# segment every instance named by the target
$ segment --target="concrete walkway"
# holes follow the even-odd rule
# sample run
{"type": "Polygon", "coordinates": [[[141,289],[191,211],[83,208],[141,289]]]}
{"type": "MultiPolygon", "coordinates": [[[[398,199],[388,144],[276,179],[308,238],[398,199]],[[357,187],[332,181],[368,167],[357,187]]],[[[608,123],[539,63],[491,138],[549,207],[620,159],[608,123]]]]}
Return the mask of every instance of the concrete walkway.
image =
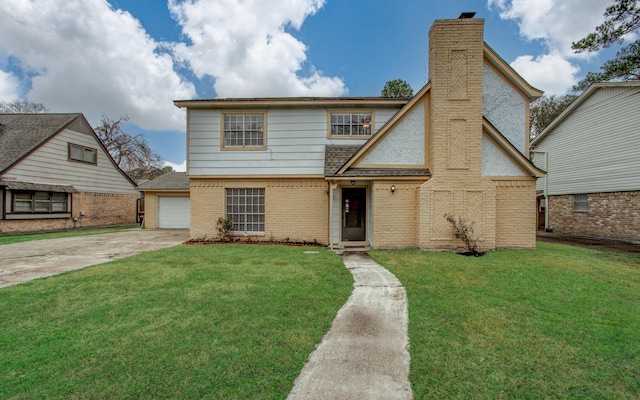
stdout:
{"type": "Polygon", "coordinates": [[[408,379],[410,360],[408,349],[408,313],[405,289],[396,277],[363,253],[346,253],[342,256],[346,267],[350,270],[355,280],[353,293],[343,307],[339,310],[330,330],[316,349],[310,356],[287,399],[291,400],[332,399],[366,400],[381,399],[413,399],[412,390],[408,379]]]}
{"type": "Polygon", "coordinates": [[[0,288],[22,283],[33,279],[46,277],[69,271],[126,257],[148,251],[174,246],[182,243],[189,239],[189,230],[157,230],[131,229],[122,231],[102,234],[31,241],[0,246],[0,288]]]}

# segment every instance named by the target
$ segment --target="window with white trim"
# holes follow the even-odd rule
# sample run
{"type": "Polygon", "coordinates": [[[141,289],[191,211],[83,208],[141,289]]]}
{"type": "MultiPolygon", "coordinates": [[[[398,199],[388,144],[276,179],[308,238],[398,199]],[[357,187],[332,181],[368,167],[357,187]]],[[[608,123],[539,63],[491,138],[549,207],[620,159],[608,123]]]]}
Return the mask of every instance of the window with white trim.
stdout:
{"type": "Polygon", "coordinates": [[[265,128],[264,123],[265,117],[265,113],[225,113],[223,116],[223,148],[232,149],[236,148],[240,149],[247,148],[265,148],[265,128]]]}
{"type": "Polygon", "coordinates": [[[227,218],[231,218],[233,222],[233,232],[265,232],[265,188],[228,188],[226,191],[226,212],[227,218]]]}
{"type": "Polygon", "coordinates": [[[69,160],[79,161],[93,164],[97,164],[97,150],[93,148],[86,147],[78,144],[69,143],[68,154],[69,160]]]}
{"type": "Polygon", "coordinates": [[[65,193],[39,192],[14,192],[13,196],[12,213],[19,213],[44,214],[51,213],[64,213],[68,212],[69,194],[65,193]]]}
{"type": "Polygon", "coordinates": [[[577,194],[575,195],[574,196],[574,204],[573,206],[574,212],[587,212],[588,210],[588,195],[586,194],[577,194]]]}
{"type": "Polygon", "coordinates": [[[330,112],[330,135],[333,136],[349,137],[356,136],[370,136],[372,131],[371,132],[372,118],[373,114],[370,112],[350,112],[346,113],[342,112],[330,112]]]}

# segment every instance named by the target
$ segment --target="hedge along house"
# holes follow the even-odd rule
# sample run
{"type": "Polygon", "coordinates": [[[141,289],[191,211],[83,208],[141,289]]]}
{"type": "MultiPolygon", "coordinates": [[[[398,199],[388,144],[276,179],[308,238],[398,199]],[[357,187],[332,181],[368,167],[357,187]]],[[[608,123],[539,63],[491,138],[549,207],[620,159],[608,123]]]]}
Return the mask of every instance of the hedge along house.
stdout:
{"type": "Polygon", "coordinates": [[[190,183],[191,237],[215,236],[217,219],[228,215],[233,219],[235,234],[266,240],[316,240],[332,246],[417,247],[428,249],[452,249],[461,246],[443,215],[451,214],[473,222],[481,250],[502,247],[534,247],[536,227],[535,179],[545,174],[528,161],[529,103],[542,93],[529,85],[483,42],[483,19],[436,20],[430,31],[429,66],[430,81],[411,99],[383,98],[298,98],[179,100],[174,104],[187,109],[187,173],[190,183]]]}
{"type": "Polygon", "coordinates": [[[114,162],[83,115],[77,114],[0,114],[0,191],[1,197],[0,232],[29,232],[93,226],[101,226],[136,223],[136,200],[140,194],[135,189],[135,184],[114,162]]]}

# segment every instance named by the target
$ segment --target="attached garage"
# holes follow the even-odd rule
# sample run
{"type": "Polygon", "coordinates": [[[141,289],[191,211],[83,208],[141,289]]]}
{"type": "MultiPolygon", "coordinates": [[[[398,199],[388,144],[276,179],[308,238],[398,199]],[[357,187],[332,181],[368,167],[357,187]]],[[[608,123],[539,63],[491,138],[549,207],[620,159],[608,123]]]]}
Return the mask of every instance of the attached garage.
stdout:
{"type": "Polygon", "coordinates": [[[190,198],[183,196],[179,197],[173,196],[157,196],[158,204],[157,202],[158,227],[161,228],[186,229],[190,228],[190,198]]]}
{"type": "Polygon", "coordinates": [[[143,183],[136,188],[144,193],[144,227],[147,229],[156,229],[160,228],[169,229],[190,229],[190,196],[189,180],[185,172],[169,172],[153,180],[143,183]]]}

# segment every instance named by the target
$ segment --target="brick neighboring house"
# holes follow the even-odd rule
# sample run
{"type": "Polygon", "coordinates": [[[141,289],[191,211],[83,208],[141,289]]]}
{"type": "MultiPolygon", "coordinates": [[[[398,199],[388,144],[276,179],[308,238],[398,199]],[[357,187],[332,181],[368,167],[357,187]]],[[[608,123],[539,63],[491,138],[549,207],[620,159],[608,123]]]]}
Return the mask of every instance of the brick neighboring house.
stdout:
{"type": "Polygon", "coordinates": [[[179,100],[173,103],[187,110],[187,173],[190,183],[191,237],[215,237],[218,217],[233,217],[235,233],[259,240],[317,240],[333,247],[368,246],[383,248],[416,247],[427,249],[455,249],[462,245],[454,236],[443,214],[450,213],[473,222],[483,250],[501,247],[533,248],[536,240],[535,181],[544,174],[528,160],[529,103],[543,94],[528,84],[483,41],[484,20],[478,19],[436,20],[429,33],[429,82],[413,98],[278,98],[179,100]]]}
{"type": "Polygon", "coordinates": [[[135,189],[135,184],[114,162],[83,115],[77,114],[0,114],[0,190],[1,200],[0,233],[43,231],[79,227],[100,226],[136,223],[136,200],[141,195],[135,189]]]}
{"type": "Polygon", "coordinates": [[[531,143],[536,165],[547,170],[547,177],[537,182],[540,215],[539,226],[559,233],[636,242],[640,241],[640,81],[628,82],[594,83],[542,132],[531,143]]]}

